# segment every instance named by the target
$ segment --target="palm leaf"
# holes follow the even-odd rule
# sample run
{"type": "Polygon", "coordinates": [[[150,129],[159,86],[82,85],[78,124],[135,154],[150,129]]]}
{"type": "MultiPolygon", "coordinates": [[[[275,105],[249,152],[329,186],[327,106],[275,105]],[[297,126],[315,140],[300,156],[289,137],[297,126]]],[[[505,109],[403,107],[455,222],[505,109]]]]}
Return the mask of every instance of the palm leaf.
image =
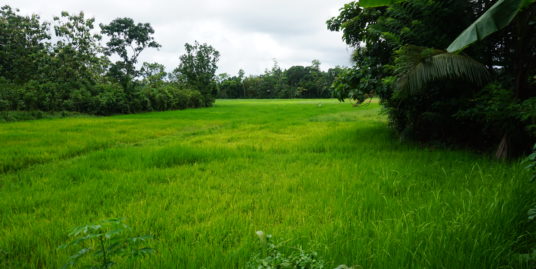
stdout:
{"type": "Polygon", "coordinates": [[[464,55],[448,53],[441,50],[412,46],[405,46],[397,52],[398,56],[396,60],[397,67],[397,87],[401,90],[406,90],[412,93],[419,91],[427,84],[431,82],[443,79],[458,79],[470,82],[480,86],[484,85],[490,78],[490,74],[484,65],[473,59],[464,55]]]}
{"type": "Polygon", "coordinates": [[[448,52],[455,52],[460,51],[477,41],[482,40],[488,36],[508,26],[517,15],[520,12],[531,4],[535,2],[536,0],[499,0],[474,22],[467,28],[451,43],[447,49],[448,52]]]}

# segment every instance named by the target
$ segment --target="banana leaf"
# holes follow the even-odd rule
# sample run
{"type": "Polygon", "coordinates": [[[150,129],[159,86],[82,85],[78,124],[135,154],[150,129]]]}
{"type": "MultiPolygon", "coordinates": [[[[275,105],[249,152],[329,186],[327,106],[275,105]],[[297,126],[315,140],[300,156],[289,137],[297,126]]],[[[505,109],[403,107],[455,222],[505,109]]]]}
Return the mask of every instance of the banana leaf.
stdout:
{"type": "Polygon", "coordinates": [[[447,49],[448,52],[459,52],[475,42],[479,41],[509,25],[513,20],[523,9],[536,2],[536,0],[499,0],[467,28],[451,43],[447,49]]]}

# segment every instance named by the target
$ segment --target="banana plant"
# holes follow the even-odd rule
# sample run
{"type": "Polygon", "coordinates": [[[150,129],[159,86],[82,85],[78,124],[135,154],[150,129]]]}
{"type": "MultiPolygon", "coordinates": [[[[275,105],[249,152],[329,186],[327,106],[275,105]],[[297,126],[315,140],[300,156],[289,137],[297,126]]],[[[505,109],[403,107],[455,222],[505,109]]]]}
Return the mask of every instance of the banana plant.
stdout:
{"type": "MultiPolygon", "coordinates": [[[[410,92],[418,90],[426,83],[442,78],[460,78],[475,82],[480,82],[487,77],[484,66],[460,53],[469,46],[510,25],[515,19],[518,23],[515,29],[518,41],[515,46],[514,67],[515,84],[513,90],[516,97],[522,100],[530,96],[527,92],[528,71],[533,64],[525,57],[531,54],[530,45],[534,40],[534,15],[536,11],[534,7],[536,0],[499,0],[460,34],[448,47],[446,51],[436,51],[427,57],[421,57],[423,50],[418,53],[412,53],[410,49],[399,53],[398,89],[407,88],[410,92]]],[[[404,0],[360,0],[359,5],[364,8],[370,8],[391,5],[397,3],[404,2],[404,0]]],[[[509,145],[508,131],[506,131],[497,149],[496,157],[502,159],[508,157],[509,145]]]]}
{"type": "Polygon", "coordinates": [[[518,14],[530,5],[536,2],[536,0],[499,0],[467,28],[451,43],[447,49],[447,51],[452,53],[461,51],[465,48],[478,41],[482,40],[488,36],[504,28],[510,24],[518,14]]]}
{"type": "MultiPolygon", "coordinates": [[[[460,34],[449,46],[447,49],[448,52],[452,53],[461,51],[472,44],[483,39],[492,34],[504,28],[510,24],[519,13],[532,4],[536,3],[536,0],[499,0],[460,34]]],[[[408,0],[360,0],[359,5],[364,8],[369,8],[385,6],[403,2],[408,0]]]]}

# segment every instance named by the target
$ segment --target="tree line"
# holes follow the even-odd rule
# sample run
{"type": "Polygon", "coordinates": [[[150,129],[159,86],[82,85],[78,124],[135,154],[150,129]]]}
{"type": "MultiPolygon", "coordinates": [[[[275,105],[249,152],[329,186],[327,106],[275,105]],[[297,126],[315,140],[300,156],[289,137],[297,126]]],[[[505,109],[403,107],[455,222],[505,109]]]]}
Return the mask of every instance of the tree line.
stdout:
{"type": "Polygon", "coordinates": [[[244,71],[240,70],[236,76],[231,76],[225,73],[218,75],[218,97],[221,98],[281,98],[285,99],[290,98],[332,98],[331,86],[336,77],[346,69],[342,67],[331,68],[327,71],[321,71],[319,60],[313,60],[310,66],[292,66],[287,69],[282,69],[275,60],[272,69],[267,69],[263,74],[246,77],[244,75],[244,71]]]}
{"type": "Polygon", "coordinates": [[[314,60],[310,66],[294,66],[284,70],[275,62],[273,67],[263,74],[245,77],[243,69],[236,77],[225,74],[216,75],[220,54],[214,47],[196,41],[192,44],[185,44],[185,53],[178,58],[178,65],[172,72],[167,72],[161,63],[139,63],[139,55],[148,49],[158,49],[162,46],[154,39],[154,30],[149,23],[138,23],[130,18],[118,18],[107,24],[96,25],[94,18],[86,18],[84,13],[72,14],[64,11],[50,22],[41,19],[38,15],[24,16],[18,10],[6,5],[0,8],[0,111],[43,111],[48,112],[67,111],[103,115],[212,106],[216,97],[223,98],[324,98],[332,96],[330,87],[335,78],[344,69],[339,67],[330,69],[326,72],[320,70],[320,61],[314,60]]]}
{"type": "Polygon", "coordinates": [[[216,74],[219,52],[210,45],[197,43],[185,44],[186,53],[178,58],[179,64],[170,74],[166,73],[163,65],[156,63],[143,63],[140,68],[138,61],[140,54],[147,49],[157,49],[162,46],[154,40],[154,30],[149,23],[136,23],[132,18],[118,18],[107,24],[100,24],[97,32],[94,18],[86,18],[83,12],[76,14],[62,13],[51,22],[43,21],[38,15],[24,16],[19,11],[7,5],[0,8],[0,107],[0,111],[18,110],[27,111],[71,111],[102,115],[212,106],[216,93],[216,74]],[[101,44],[104,36],[107,43],[101,44]]]}
{"type": "Polygon", "coordinates": [[[355,65],[338,76],[333,85],[334,94],[338,99],[351,98],[359,103],[371,96],[379,96],[389,118],[390,124],[403,139],[439,143],[451,146],[467,146],[483,150],[496,150],[496,157],[503,158],[527,152],[536,140],[536,33],[536,5],[534,0],[479,0],[471,1],[459,0],[437,1],[417,0],[413,1],[395,0],[363,0],[350,2],[340,9],[340,14],[327,21],[328,30],[343,32],[343,41],[354,48],[353,59],[355,65]]]}

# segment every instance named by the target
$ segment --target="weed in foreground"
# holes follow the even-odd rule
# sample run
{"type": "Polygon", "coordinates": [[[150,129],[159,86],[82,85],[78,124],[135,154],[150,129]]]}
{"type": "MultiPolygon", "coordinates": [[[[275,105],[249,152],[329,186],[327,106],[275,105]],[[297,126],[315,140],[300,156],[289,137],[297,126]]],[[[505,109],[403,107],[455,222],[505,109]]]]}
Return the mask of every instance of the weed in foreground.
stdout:
{"type": "MultiPolygon", "coordinates": [[[[272,240],[272,235],[266,234],[262,231],[257,231],[256,233],[262,245],[261,253],[253,257],[249,263],[249,268],[262,269],[284,268],[307,269],[321,269],[326,268],[325,263],[318,255],[317,252],[304,250],[300,247],[294,248],[284,247],[285,241],[277,243],[272,240]],[[283,251],[283,247],[286,251],[283,251]]],[[[340,265],[335,269],[353,269],[353,267],[349,267],[345,265],[340,265]]]]}
{"type": "Polygon", "coordinates": [[[139,246],[146,241],[152,239],[152,236],[145,236],[129,237],[128,233],[132,229],[121,221],[121,219],[114,218],[98,222],[99,223],[81,226],[74,228],[69,235],[73,240],[59,247],[59,249],[73,248],[77,247],[79,248],[74,254],[70,256],[63,268],[68,268],[75,265],[83,265],[89,268],[109,268],[115,264],[116,258],[131,259],[151,255],[153,248],[139,246]]]}

